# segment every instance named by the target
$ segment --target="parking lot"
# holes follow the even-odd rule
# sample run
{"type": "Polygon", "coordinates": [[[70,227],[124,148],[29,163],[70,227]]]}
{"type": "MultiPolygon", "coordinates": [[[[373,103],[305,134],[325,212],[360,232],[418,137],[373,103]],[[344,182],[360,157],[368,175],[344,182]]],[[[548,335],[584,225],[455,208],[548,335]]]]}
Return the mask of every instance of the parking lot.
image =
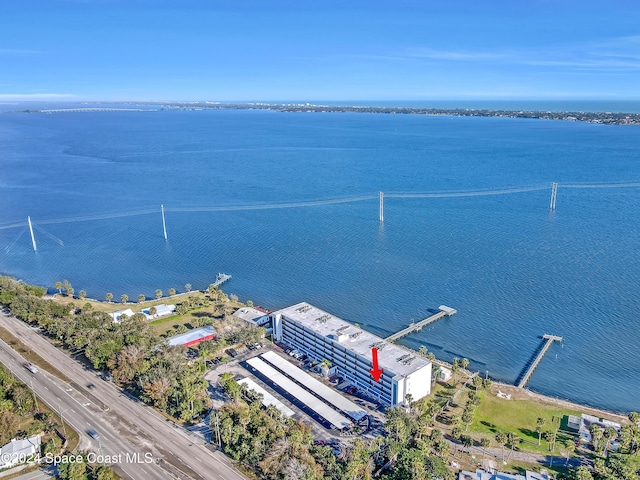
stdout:
{"type": "Polygon", "coordinates": [[[318,370],[318,364],[306,358],[301,353],[290,350],[285,347],[268,343],[264,343],[245,348],[239,349],[234,357],[223,363],[209,363],[210,369],[204,377],[210,382],[211,397],[214,403],[214,408],[220,408],[227,399],[222,389],[217,382],[223,373],[231,373],[237,380],[248,376],[284,404],[295,412],[294,418],[310,425],[316,442],[333,446],[338,450],[340,445],[357,435],[366,438],[372,438],[381,432],[385,420],[383,408],[370,400],[359,396],[359,392],[338,375],[334,375],[327,380],[318,370]],[[367,418],[362,421],[360,426],[355,425],[352,431],[342,432],[331,428],[316,414],[305,406],[300,404],[292,397],[253,372],[245,361],[267,351],[272,351],[287,359],[293,364],[312,376],[333,388],[339,390],[341,394],[364,409],[368,414],[367,418]]]}

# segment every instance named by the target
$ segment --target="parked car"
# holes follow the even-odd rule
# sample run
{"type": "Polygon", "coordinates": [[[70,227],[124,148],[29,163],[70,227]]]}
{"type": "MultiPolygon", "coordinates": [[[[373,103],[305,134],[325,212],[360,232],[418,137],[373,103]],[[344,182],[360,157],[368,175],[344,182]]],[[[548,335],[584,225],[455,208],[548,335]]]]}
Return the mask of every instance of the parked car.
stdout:
{"type": "Polygon", "coordinates": [[[230,348],[226,350],[226,353],[233,358],[237,357],[238,356],[238,352],[234,349],[232,348],[230,348]]]}

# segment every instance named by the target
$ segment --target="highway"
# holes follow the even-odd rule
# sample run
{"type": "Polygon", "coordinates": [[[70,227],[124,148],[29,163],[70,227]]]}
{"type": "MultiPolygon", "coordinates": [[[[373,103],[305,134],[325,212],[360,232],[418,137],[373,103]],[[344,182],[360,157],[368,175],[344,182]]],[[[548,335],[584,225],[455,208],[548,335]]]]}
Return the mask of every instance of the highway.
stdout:
{"type": "Polygon", "coordinates": [[[150,407],[127,397],[112,383],[101,380],[95,371],[87,369],[54,346],[34,328],[0,311],[0,324],[73,381],[68,383],[40,369],[35,375],[24,368],[25,359],[0,339],[0,362],[9,368],[15,376],[35,391],[36,395],[62,416],[65,426],[71,426],[81,435],[79,450],[90,450],[99,455],[110,456],[111,465],[122,478],[136,480],[175,479],[238,480],[247,478],[235,470],[229,459],[206,443],[200,435],[185,430],[166,419],[150,407]],[[91,438],[86,432],[94,428],[101,436],[97,439],[91,438]]]}

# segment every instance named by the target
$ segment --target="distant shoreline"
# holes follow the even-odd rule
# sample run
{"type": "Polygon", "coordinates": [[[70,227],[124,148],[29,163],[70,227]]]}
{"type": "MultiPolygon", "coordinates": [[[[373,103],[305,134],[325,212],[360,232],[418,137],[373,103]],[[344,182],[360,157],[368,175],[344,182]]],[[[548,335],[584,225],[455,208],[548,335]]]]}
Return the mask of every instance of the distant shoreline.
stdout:
{"type": "MultiPolygon", "coordinates": [[[[287,113],[363,113],[438,116],[471,117],[487,117],[533,119],[572,121],[608,125],[640,125],[640,113],[569,111],[491,109],[457,108],[433,108],[403,107],[326,105],[305,103],[282,104],[278,103],[234,103],[190,102],[101,102],[102,105],[115,105],[152,106],[159,110],[266,110],[287,113]]],[[[35,109],[23,110],[21,112],[36,113],[90,112],[103,111],[146,111],[139,108],[101,108],[84,106],[56,109],[35,109]]]]}

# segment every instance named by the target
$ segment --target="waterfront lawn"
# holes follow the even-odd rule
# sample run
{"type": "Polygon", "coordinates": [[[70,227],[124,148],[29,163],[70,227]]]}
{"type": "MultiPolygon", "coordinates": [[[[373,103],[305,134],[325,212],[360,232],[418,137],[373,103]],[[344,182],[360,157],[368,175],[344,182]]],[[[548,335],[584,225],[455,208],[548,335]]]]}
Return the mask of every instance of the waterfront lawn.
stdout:
{"type": "Polygon", "coordinates": [[[76,297],[72,298],[65,295],[61,295],[57,294],[53,295],[53,299],[57,302],[64,305],[71,303],[80,308],[87,303],[91,305],[93,310],[109,313],[127,308],[131,308],[134,312],[138,312],[145,308],[149,308],[161,304],[178,304],[190,297],[194,297],[198,299],[206,298],[208,295],[198,290],[189,292],[179,293],[175,295],[162,297],[158,299],[149,299],[142,302],[133,301],[136,298],[130,297],[128,302],[123,304],[114,296],[114,301],[109,302],[86,298],[82,299],[76,297]]]}
{"type": "MultiPolygon", "coordinates": [[[[545,421],[541,431],[555,431],[564,415],[573,415],[580,416],[581,412],[555,406],[541,404],[537,402],[523,399],[519,400],[515,399],[507,400],[499,397],[484,389],[480,394],[481,402],[475,413],[473,422],[469,425],[469,431],[478,435],[472,435],[478,440],[482,437],[489,437],[495,447],[495,436],[497,432],[512,433],[521,438],[520,450],[533,451],[544,454],[549,454],[549,444],[543,437],[538,447],[537,419],[542,417],[545,421]]],[[[560,456],[564,441],[571,441],[572,437],[559,432],[553,453],[560,456]]]]}

